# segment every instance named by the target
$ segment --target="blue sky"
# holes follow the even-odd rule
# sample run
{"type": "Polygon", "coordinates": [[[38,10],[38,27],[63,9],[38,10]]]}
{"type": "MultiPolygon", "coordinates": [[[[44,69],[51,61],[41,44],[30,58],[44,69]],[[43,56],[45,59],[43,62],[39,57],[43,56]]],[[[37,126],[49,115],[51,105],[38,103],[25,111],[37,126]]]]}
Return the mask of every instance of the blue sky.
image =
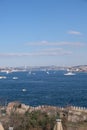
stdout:
{"type": "Polygon", "coordinates": [[[87,64],[87,1],[85,0],[0,0],[0,66],[20,66],[27,65],[32,66],[47,65],[68,66],[79,65],[87,64]]]}

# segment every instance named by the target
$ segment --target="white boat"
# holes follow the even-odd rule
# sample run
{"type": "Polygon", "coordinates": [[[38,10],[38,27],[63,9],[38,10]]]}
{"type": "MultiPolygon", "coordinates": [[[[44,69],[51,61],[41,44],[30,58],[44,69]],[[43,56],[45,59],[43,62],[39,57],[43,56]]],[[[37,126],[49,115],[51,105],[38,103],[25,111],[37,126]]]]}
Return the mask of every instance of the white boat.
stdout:
{"type": "Polygon", "coordinates": [[[6,79],[8,77],[4,76],[0,76],[0,79],[6,79]]]}
{"type": "Polygon", "coordinates": [[[32,74],[30,70],[29,73],[30,74],[32,74]]]}
{"type": "Polygon", "coordinates": [[[13,77],[14,80],[18,79],[18,77],[13,77]]]}
{"type": "Polygon", "coordinates": [[[63,74],[65,75],[75,75],[75,73],[69,72],[67,73],[63,74]]]}
{"type": "Polygon", "coordinates": [[[23,93],[24,92],[28,91],[26,89],[22,89],[23,93]]]}
{"type": "Polygon", "coordinates": [[[6,73],[7,74],[12,73],[12,71],[11,70],[7,70],[6,73]]]}
{"type": "Polygon", "coordinates": [[[45,72],[48,74],[49,74],[49,71],[45,72]]]}

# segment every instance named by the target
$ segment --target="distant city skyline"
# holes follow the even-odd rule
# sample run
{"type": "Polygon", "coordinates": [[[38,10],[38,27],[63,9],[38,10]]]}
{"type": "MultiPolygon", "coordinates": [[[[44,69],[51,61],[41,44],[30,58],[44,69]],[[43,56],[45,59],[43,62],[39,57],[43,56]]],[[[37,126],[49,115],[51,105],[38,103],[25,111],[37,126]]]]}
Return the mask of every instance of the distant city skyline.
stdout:
{"type": "Polygon", "coordinates": [[[0,0],[0,66],[25,66],[23,65],[30,66],[49,66],[53,65],[58,66],[66,66],[83,65],[87,65],[87,1],[85,0],[0,0]]]}

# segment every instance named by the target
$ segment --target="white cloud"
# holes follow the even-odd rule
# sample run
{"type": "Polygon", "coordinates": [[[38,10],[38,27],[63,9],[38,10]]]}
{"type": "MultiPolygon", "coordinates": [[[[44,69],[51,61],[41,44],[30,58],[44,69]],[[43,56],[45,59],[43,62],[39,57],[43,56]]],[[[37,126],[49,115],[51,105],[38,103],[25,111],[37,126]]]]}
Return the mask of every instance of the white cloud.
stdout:
{"type": "Polygon", "coordinates": [[[69,55],[73,53],[70,51],[65,50],[61,48],[50,48],[42,50],[41,54],[42,52],[42,56],[43,54],[46,55],[52,56],[65,55],[69,55]]]}
{"type": "Polygon", "coordinates": [[[56,56],[65,55],[69,55],[73,53],[70,51],[65,50],[61,48],[49,48],[47,49],[43,49],[36,52],[24,53],[0,53],[0,57],[20,57],[29,56],[27,57],[32,56],[56,56]]]}
{"type": "Polygon", "coordinates": [[[78,31],[72,30],[71,30],[67,32],[69,33],[67,34],[76,35],[82,35],[82,33],[78,31]]]}
{"type": "Polygon", "coordinates": [[[31,56],[31,53],[0,53],[0,57],[12,57],[19,56],[17,57],[24,56],[31,56]]]}
{"type": "Polygon", "coordinates": [[[28,46],[81,46],[85,44],[81,42],[69,42],[67,41],[55,42],[41,41],[39,42],[30,42],[25,44],[28,46]]]}

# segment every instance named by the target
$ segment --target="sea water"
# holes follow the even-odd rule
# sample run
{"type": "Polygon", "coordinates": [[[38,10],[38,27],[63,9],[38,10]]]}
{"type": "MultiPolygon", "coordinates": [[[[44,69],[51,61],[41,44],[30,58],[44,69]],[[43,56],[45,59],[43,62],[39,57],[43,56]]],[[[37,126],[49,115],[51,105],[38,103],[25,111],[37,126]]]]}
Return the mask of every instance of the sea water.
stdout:
{"type": "Polygon", "coordinates": [[[6,76],[5,80],[4,78],[0,79],[0,104],[5,104],[12,101],[18,101],[25,104],[33,106],[44,105],[62,106],[71,105],[87,107],[87,73],[83,72],[79,72],[74,75],[63,75],[67,72],[63,71],[33,71],[31,72],[27,71],[25,72],[15,72],[7,74],[5,73],[0,73],[0,76],[6,76]],[[15,78],[12,77],[17,77],[15,78]]]}

